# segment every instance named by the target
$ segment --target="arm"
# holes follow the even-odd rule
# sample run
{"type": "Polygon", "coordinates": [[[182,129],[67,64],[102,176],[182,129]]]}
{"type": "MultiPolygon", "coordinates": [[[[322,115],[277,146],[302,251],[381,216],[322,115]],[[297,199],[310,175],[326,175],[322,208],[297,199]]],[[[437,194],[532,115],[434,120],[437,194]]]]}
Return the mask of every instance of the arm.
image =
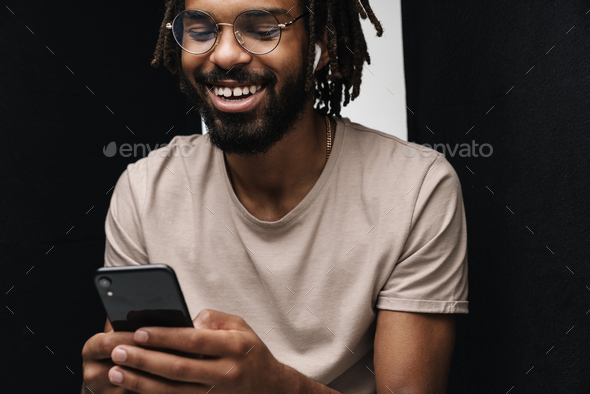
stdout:
{"type": "Polygon", "coordinates": [[[445,393],[454,345],[457,313],[468,313],[468,300],[467,228],[460,182],[453,168],[443,156],[438,156],[425,175],[416,200],[409,233],[402,252],[389,278],[380,291],[376,306],[378,311],[374,353],[377,393],[384,394],[445,393]]]}
{"type": "Polygon", "coordinates": [[[448,378],[455,339],[456,316],[452,314],[433,314],[400,312],[385,310],[380,310],[378,314],[374,351],[374,359],[377,393],[382,394],[398,393],[403,394],[441,394],[446,393],[448,378]]]}

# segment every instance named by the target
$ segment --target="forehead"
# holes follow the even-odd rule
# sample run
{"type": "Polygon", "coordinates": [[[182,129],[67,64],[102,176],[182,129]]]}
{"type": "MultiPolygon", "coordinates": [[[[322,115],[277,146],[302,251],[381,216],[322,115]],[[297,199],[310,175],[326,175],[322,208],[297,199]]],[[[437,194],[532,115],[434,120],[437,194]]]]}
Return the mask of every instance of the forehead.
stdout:
{"type": "Polygon", "coordinates": [[[269,11],[276,16],[285,15],[288,17],[296,17],[295,13],[300,12],[299,0],[227,0],[223,1],[215,0],[185,0],[185,9],[196,9],[205,11],[213,16],[236,16],[241,12],[248,10],[256,9],[269,11]]]}

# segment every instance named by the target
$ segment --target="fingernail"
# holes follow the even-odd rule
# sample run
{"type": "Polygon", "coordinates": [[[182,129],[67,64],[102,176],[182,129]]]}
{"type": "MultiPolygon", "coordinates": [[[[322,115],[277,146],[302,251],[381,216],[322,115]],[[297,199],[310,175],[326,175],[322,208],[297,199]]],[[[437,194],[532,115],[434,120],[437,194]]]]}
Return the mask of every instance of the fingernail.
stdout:
{"type": "Polygon", "coordinates": [[[112,354],[112,360],[115,362],[125,362],[125,361],[127,357],[127,352],[124,350],[120,348],[115,348],[115,349],[112,354]]]}
{"type": "Polygon", "coordinates": [[[134,340],[137,342],[143,342],[141,343],[147,342],[148,338],[148,334],[146,331],[138,330],[140,331],[136,331],[134,335],[134,340]]]}
{"type": "Polygon", "coordinates": [[[110,373],[109,374],[109,378],[112,383],[120,384],[123,380],[123,375],[120,371],[111,369],[110,373]]]}

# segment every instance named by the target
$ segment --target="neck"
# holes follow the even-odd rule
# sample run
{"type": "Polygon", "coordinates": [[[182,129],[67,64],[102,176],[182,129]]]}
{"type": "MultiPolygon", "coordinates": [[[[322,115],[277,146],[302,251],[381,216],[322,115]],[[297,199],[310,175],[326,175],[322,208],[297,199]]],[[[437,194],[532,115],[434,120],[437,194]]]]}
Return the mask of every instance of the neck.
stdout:
{"type": "MultiPolygon", "coordinates": [[[[280,141],[275,144],[265,155],[253,156],[240,156],[236,154],[224,154],[235,192],[242,203],[252,214],[262,220],[268,221],[282,217],[298,204],[311,189],[319,177],[326,163],[326,125],[325,118],[313,110],[311,105],[306,108],[303,115],[288,134],[280,141]]],[[[332,142],[335,135],[336,124],[332,121],[332,142]]]]}

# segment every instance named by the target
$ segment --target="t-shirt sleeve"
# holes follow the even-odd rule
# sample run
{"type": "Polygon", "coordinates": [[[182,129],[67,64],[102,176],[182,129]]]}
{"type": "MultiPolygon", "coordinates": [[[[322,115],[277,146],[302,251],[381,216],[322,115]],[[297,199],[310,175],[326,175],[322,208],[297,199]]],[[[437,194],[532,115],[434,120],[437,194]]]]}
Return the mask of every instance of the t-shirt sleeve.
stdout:
{"type": "Polygon", "coordinates": [[[145,161],[140,160],[136,163],[129,164],[115,185],[105,223],[105,230],[106,240],[104,262],[105,267],[140,265],[149,264],[141,224],[141,214],[145,199],[145,161]]]}
{"type": "Polygon", "coordinates": [[[460,182],[456,172],[444,156],[438,156],[424,177],[415,205],[409,234],[399,258],[390,276],[378,295],[376,307],[385,310],[430,313],[468,313],[468,278],[466,221],[460,182]]]}

